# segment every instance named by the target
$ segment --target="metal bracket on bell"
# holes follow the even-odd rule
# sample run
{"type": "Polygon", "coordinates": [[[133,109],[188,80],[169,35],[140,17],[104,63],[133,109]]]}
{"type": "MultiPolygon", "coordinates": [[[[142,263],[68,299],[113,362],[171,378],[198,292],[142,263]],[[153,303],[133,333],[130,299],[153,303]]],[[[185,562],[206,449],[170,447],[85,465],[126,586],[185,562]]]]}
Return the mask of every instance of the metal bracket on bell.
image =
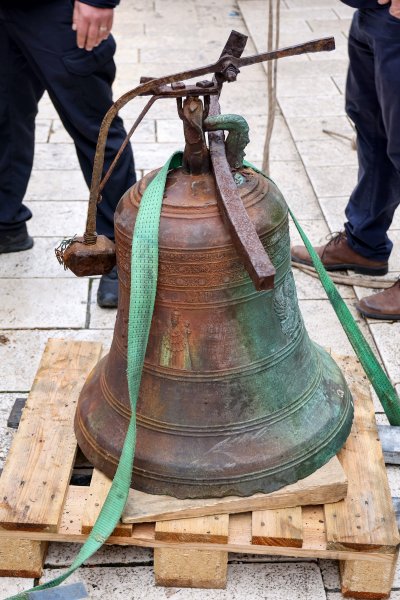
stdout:
{"type": "MultiPolygon", "coordinates": [[[[74,263],[75,275],[100,274],[113,263],[113,250],[105,242],[97,243],[96,220],[97,205],[101,199],[101,192],[108,180],[130,138],[143,118],[155,101],[161,98],[179,98],[190,96],[205,96],[206,113],[209,100],[218,102],[217,98],[221,91],[223,83],[236,80],[241,67],[289,56],[312,52],[329,51],[335,48],[334,38],[324,38],[270,52],[240,58],[248,38],[242,34],[232,31],[220,57],[216,62],[199,68],[188,70],[158,78],[145,78],[142,83],[119,98],[111,107],[105,116],[101,125],[94,160],[87,215],[86,229],[83,237],[76,240],[68,249],[68,255],[63,257],[67,268],[74,263]],[[121,109],[135,97],[151,94],[151,98],[139,115],[125,139],[107,172],[103,178],[103,170],[106,142],[110,125],[121,109]],[[209,74],[215,75],[212,82],[201,80],[194,85],[185,85],[183,81],[197,77],[203,77],[209,74]],[[83,252],[82,245],[88,246],[83,252]],[[102,265],[96,265],[99,260],[102,265]]],[[[273,286],[273,268],[271,264],[268,269],[266,259],[261,258],[261,241],[257,243],[245,217],[245,209],[240,209],[236,187],[229,172],[231,181],[218,185],[224,209],[234,240],[257,289],[268,289],[273,286]],[[228,202],[227,194],[232,195],[233,203],[228,202]],[[244,230],[240,233],[236,227],[240,227],[244,230]]],[[[211,157],[214,167],[222,172],[226,170],[226,158],[223,147],[223,135],[220,131],[208,135],[211,141],[211,157]]]]}

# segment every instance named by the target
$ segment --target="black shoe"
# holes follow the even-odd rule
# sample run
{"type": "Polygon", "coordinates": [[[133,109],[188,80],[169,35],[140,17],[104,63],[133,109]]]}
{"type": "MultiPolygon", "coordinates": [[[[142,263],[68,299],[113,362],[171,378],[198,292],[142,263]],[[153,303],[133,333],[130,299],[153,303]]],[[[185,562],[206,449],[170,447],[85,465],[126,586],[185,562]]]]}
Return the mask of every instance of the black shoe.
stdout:
{"type": "Polygon", "coordinates": [[[100,307],[107,308],[117,308],[118,304],[118,277],[117,268],[118,267],[114,266],[110,273],[106,274],[101,277],[97,293],[97,303],[100,307]]]}
{"type": "Polygon", "coordinates": [[[5,253],[10,253],[28,250],[32,248],[34,243],[33,238],[28,235],[26,224],[22,224],[24,225],[13,230],[0,230],[0,254],[5,253]]]}

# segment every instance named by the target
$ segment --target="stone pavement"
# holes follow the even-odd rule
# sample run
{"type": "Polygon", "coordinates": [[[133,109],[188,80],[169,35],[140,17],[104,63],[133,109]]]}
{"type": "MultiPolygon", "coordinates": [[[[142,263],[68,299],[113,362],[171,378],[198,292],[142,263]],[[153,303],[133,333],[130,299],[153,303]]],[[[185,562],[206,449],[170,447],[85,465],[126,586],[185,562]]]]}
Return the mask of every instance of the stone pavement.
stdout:
{"type": "MultiPolygon", "coordinates": [[[[48,98],[43,98],[38,116],[35,164],[26,199],[34,215],[28,227],[36,242],[32,251],[0,256],[1,299],[0,312],[0,457],[3,461],[13,434],[6,426],[7,417],[16,397],[27,396],[46,341],[50,337],[99,340],[107,347],[112,337],[116,311],[99,310],[95,302],[98,279],[78,279],[60,267],[54,257],[54,248],[62,238],[84,231],[87,194],[73,146],[48,98]]],[[[344,86],[346,67],[346,38],[352,11],[337,0],[282,0],[281,46],[334,34],[338,48],[332,53],[301,56],[279,61],[278,95],[279,107],[271,148],[271,173],[314,244],[322,241],[329,232],[341,229],[345,202],[356,180],[357,160],[348,140],[327,135],[324,128],[350,137],[354,132],[344,113],[344,86]]],[[[115,98],[134,86],[142,74],[155,76],[214,61],[232,28],[249,35],[247,54],[266,49],[267,1],[261,0],[123,0],[116,12],[115,34],[118,44],[115,98]]],[[[250,556],[231,556],[227,590],[186,590],[155,588],[152,573],[152,553],[147,549],[104,548],[72,579],[85,581],[92,599],[154,600],[176,596],[183,600],[271,599],[334,600],[341,598],[337,564],[332,561],[281,560],[250,556]]],[[[246,158],[261,166],[267,109],[266,77],[262,65],[244,68],[236,83],[225,87],[221,103],[223,112],[237,112],[249,119],[251,140],[246,158]]],[[[183,136],[173,102],[160,101],[152,110],[133,139],[138,176],[161,165],[175,149],[182,147],[183,136]]],[[[296,273],[300,306],[311,338],[340,354],[353,352],[319,284],[304,274],[296,273]]],[[[356,316],[355,300],[370,290],[341,287],[342,294],[393,380],[400,388],[400,323],[366,321],[356,316]]],[[[44,580],[55,576],[71,562],[77,550],[73,545],[50,544],[44,580]]],[[[390,277],[400,275],[400,212],[390,234],[394,241],[390,277]]],[[[1,598],[31,586],[32,580],[0,579],[1,598]]],[[[393,495],[400,496],[400,478],[397,468],[388,468],[393,495]]],[[[142,101],[125,108],[123,115],[129,127],[142,101]]],[[[400,600],[400,573],[396,575],[392,600],[400,600]]],[[[378,401],[376,406],[379,422],[386,422],[378,401]]],[[[297,241],[299,236],[293,231],[292,240],[297,241]]]]}

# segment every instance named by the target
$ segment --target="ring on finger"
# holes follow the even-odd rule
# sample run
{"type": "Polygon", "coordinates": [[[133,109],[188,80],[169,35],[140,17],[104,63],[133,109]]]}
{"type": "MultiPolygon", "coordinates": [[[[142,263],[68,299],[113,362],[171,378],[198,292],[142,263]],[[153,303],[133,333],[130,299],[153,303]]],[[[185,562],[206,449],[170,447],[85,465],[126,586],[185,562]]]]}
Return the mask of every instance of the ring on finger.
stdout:
{"type": "Polygon", "coordinates": [[[106,26],[100,26],[99,29],[99,31],[103,33],[108,31],[108,27],[106,26]]]}

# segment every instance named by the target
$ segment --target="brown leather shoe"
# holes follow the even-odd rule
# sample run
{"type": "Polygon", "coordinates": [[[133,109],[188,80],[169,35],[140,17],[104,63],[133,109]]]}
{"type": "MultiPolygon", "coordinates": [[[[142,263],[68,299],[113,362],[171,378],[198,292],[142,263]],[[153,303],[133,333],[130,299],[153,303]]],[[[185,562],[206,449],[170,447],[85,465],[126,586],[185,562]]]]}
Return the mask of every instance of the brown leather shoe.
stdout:
{"type": "MultiPolygon", "coordinates": [[[[347,243],[346,232],[341,232],[334,235],[326,245],[314,248],[327,271],[346,270],[352,270],[356,273],[367,275],[379,276],[384,275],[388,272],[388,262],[371,260],[360,255],[352,250],[347,243]]],[[[293,262],[312,266],[312,262],[307,249],[303,246],[294,246],[291,250],[291,256],[293,262]]]]}
{"type": "Polygon", "coordinates": [[[357,310],[363,315],[367,317],[377,319],[400,320],[400,279],[391,287],[383,291],[364,298],[358,303],[356,305],[357,310]]]}

